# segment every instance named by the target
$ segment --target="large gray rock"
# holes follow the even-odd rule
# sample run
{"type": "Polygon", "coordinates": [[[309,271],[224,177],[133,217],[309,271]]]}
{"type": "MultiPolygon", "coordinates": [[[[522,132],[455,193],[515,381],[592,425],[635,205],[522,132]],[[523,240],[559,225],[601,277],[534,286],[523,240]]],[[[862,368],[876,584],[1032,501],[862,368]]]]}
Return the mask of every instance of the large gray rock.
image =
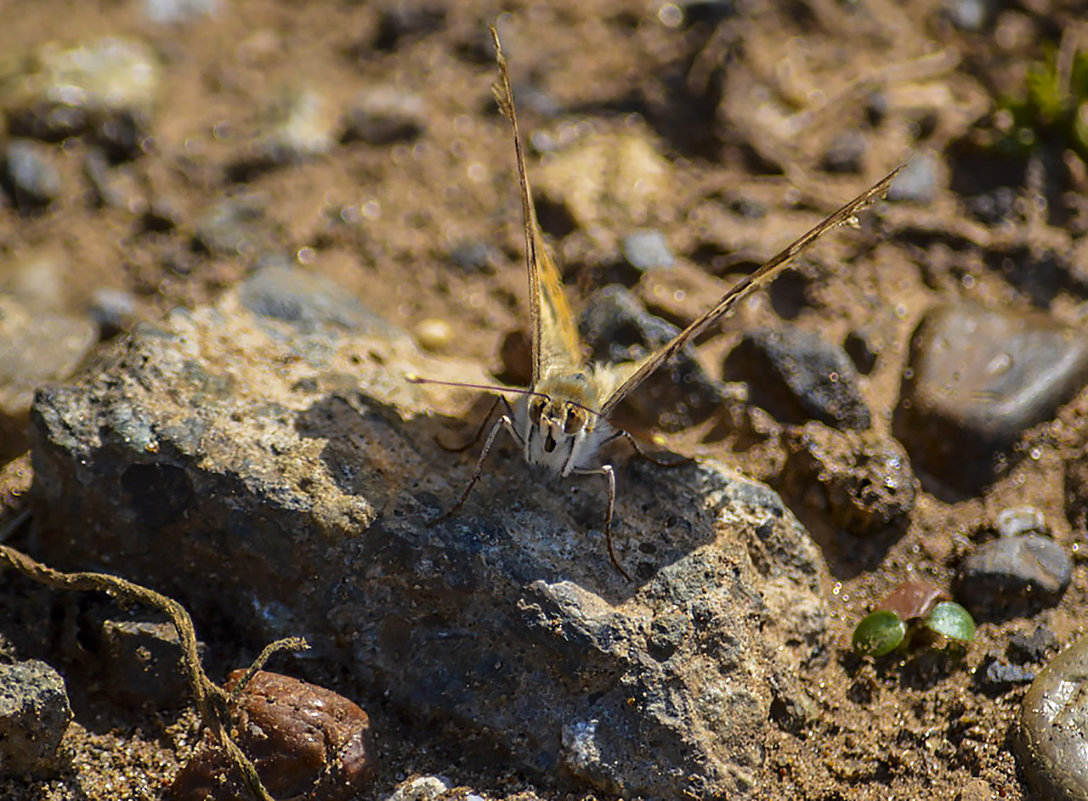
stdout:
{"type": "Polygon", "coordinates": [[[497,745],[525,772],[552,783],[563,777],[609,792],[660,798],[744,796],[759,785],[772,700],[790,706],[805,702],[798,674],[805,664],[826,658],[826,569],[806,533],[772,490],[711,463],[670,468],[620,461],[616,540],[620,558],[640,580],[630,585],[610,565],[600,531],[605,508],[604,488],[590,481],[558,482],[533,474],[508,442],[496,447],[478,491],[460,513],[433,527],[427,523],[450,506],[469,476],[474,455],[454,456],[434,444],[444,425],[431,409],[462,415],[465,393],[408,384],[404,373],[475,382],[486,378],[470,364],[424,356],[407,336],[345,299],[342,290],[277,268],[212,307],[173,314],[160,329],[144,329],[119,346],[106,368],[74,385],[40,392],[33,411],[40,553],[59,566],[117,571],[184,599],[202,618],[213,614],[261,641],[285,635],[305,635],[326,664],[342,663],[356,681],[348,695],[384,695],[436,736],[462,743],[467,732],[497,745]]]}

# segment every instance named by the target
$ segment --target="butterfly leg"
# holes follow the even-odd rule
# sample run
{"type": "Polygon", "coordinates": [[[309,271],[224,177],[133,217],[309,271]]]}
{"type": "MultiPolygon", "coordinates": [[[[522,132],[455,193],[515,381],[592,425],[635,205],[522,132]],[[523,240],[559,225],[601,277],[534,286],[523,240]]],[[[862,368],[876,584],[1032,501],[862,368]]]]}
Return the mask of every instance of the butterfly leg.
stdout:
{"type": "Polygon", "coordinates": [[[624,437],[630,444],[638,456],[656,465],[664,467],[676,467],[691,463],[695,461],[692,457],[687,457],[681,456],[678,460],[664,461],[659,459],[649,454],[629,432],[618,429],[618,435],[624,437]]]}
{"type": "MultiPolygon", "coordinates": [[[[456,453],[464,452],[476,444],[480,439],[489,422],[494,414],[500,402],[506,402],[504,397],[497,395],[493,403],[484,417],[481,422],[472,438],[462,445],[454,447],[448,446],[441,441],[438,436],[435,436],[435,441],[438,446],[447,452],[456,453]]],[[[509,413],[509,404],[506,405],[509,413]]]]}
{"type": "Polygon", "coordinates": [[[605,475],[608,487],[608,507],[605,525],[606,544],[611,562],[618,572],[629,582],[634,582],[633,578],[621,564],[615,552],[612,535],[612,525],[616,493],[616,488],[614,470],[612,466],[606,464],[597,469],[584,469],[571,471],[576,474],[583,475],[605,475]]]}
{"type": "Polygon", "coordinates": [[[470,481],[455,504],[443,514],[429,522],[428,525],[434,525],[447,519],[461,509],[476,484],[482,475],[484,463],[500,431],[504,429],[509,432],[514,439],[521,442],[521,438],[514,427],[512,417],[502,414],[491,428],[476,464],[470,481]]]}

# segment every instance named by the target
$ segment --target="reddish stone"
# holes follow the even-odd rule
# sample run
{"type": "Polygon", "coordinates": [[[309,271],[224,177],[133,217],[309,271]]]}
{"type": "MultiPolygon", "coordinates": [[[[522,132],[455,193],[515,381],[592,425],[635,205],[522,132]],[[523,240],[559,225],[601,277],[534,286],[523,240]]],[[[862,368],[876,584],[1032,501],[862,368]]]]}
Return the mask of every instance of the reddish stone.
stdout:
{"type": "MultiPolygon", "coordinates": [[[[280,801],[339,801],[354,798],[375,774],[368,715],[360,707],[335,692],[288,676],[262,671],[254,675],[241,697],[235,723],[238,744],[254,763],[267,790],[280,801]]],[[[171,801],[232,801],[245,795],[240,775],[229,766],[223,751],[208,741],[178,774],[171,789],[171,801]]],[[[245,672],[238,670],[230,675],[227,685],[231,689],[245,672]]]]}

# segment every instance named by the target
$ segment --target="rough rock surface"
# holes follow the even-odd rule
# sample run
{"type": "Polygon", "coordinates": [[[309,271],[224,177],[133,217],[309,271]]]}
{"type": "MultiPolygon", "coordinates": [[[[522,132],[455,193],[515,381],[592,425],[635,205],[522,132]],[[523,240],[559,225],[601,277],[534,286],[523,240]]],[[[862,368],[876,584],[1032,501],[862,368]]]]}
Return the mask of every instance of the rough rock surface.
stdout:
{"type": "Polygon", "coordinates": [[[72,718],[72,714],[63,679],[51,666],[37,659],[13,664],[0,665],[0,775],[41,774],[52,772],[56,768],[57,750],[62,737],[72,718]]]}
{"type": "Polygon", "coordinates": [[[314,644],[316,657],[345,665],[360,694],[383,695],[438,736],[462,742],[466,728],[491,741],[529,774],[554,782],[562,775],[604,791],[658,798],[743,796],[759,784],[771,707],[804,705],[798,671],[826,657],[826,569],[808,535],[770,489],[713,464],[667,468],[619,460],[616,550],[638,581],[630,585],[610,566],[599,528],[606,508],[603,488],[591,481],[546,481],[526,468],[512,444],[499,440],[477,492],[459,513],[433,526],[467,481],[475,453],[455,458],[434,443],[444,424],[430,410],[462,416],[457,393],[406,383],[405,372],[450,380],[485,380],[473,365],[422,355],[408,336],[351,302],[337,286],[277,267],[264,270],[215,306],[172,315],[160,328],[145,328],[120,345],[100,371],[73,385],[40,392],[33,409],[39,554],[61,567],[98,568],[120,573],[182,598],[199,616],[215,615],[259,640],[302,634],[314,644]]]}

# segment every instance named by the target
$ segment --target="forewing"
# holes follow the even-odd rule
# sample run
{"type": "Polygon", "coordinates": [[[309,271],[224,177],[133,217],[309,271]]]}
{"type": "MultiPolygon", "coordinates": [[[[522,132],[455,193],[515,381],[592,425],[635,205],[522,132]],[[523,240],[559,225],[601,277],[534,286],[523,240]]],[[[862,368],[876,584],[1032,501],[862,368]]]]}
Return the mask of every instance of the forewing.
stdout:
{"type": "Polygon", "coordinates": [[[581,345],[571,308],[565,294],[560,274],[546,247],[537,220],[527,173],[507,64],[496,30],[492,25],[490,29],[494,41],[500,80],[492,87],[500,109],[510,122],[513,135],[523,211],[530,296],[532,339],[532,378],[534,387],[548,373],[570,374],[582,368],[581,345]]]}
{"type": "Polygon", "coordinates": [[[855,214],[885,193],[892,181],[905,165],[901,165],[885,177],[832,214],[763,264],[756,271],[737,282],[720,298],[717,304],[693,322],[669,342],[642,360],[632,372],[607,399],[600,410],[601,415],[609,416],[622,400],[686,344],[731,310],[738,302],[757,288],[769,282],[807,248],[829,230],[853,219],[855,214]]]}

